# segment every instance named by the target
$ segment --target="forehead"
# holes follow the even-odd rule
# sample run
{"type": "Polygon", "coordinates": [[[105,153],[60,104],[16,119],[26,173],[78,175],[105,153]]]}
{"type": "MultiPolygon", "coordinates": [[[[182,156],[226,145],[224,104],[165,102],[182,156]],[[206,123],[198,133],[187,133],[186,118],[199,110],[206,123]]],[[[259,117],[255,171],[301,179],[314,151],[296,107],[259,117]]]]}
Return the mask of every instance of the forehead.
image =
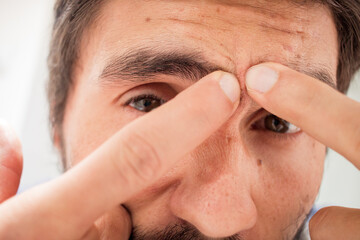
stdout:
{"type": "Polygon", "coordinates": [[[324,5],[314,4],[299,5],[286,1],[209,0],[188,0],[184,1],[178,0],[165,1],[161,0],[112,0],[105,3],[101,11],[99,21],[91,30],[91,46],[87,45],[86,51],[93,49],[93,55],[105,61],[117,55],[121,55],[129,49],[143,48],[145,46],[156,50],[169,49],[189,52],[194,51],[201,52],[205,58],[229,71],[240,75],[250,66],[257,63],[267,61],[273,61],[292,66],[292,62],[305,67],[315,64],[327,68],[332,75],[336,77],[337,59],[337,32],[330,12],[324,5]]]}

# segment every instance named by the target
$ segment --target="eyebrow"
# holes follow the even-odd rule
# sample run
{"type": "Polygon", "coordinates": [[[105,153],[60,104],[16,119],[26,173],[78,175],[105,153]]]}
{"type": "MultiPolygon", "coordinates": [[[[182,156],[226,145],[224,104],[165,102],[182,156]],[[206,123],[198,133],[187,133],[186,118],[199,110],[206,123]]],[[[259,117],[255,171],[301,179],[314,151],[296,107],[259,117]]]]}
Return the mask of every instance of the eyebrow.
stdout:
{"type": "MultiPolygon", "coordinates": [[[[129,50],[123,54],[115,58],[111,59],[102,72],[100,76],[100,82],[104,85],[131,85],[144,83],[153,78],[160,75],[165,75],[177,77],[187,82],[195,82],[212,72],[219,70],[229,72],[230,70],[218,65],[212,63],[208,61],[202,56],[201,52],[193,51],[191,52],[183,50],[165,50],[142,48],[138,48],[129,50]]],[[[297,61],[291,62],[285,65],[291,68],[321,81],[336,89],[335,81],[327,68],[323,66],[300,67],[304,64],[297,61]]],[[[255,65],[267,61],[258,61],[255,65]]]]}

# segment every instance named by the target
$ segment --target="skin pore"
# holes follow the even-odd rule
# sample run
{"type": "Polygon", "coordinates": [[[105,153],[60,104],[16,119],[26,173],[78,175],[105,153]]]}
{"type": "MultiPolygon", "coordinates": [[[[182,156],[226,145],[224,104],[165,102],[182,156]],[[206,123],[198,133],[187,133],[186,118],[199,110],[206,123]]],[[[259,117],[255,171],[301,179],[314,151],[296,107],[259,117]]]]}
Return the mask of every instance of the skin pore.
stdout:
{"type": "MultiPolygon", "coordinates": [[[[325,147],[301,131],[277,133],[266,128],[265,124],[270,114],[253,102],[246,93],[244,80],[247,68],[262,62],[278,62],[327,82],[335,82],[337,63],[337,34],[331,15],[327,9],[319,5],[298,5],[283,1],[204,1],[111,0],[104,4],[99,17],[91,27],[85,32],[74,74],[75,81],[70,93],[65,113],[63,132],[66,158],[69,166],[77,164],[128,123],[146,113],[135,109],[141,104],[133,99],[144,95],[156,105],[156,100],[169,101],[177,94],[211,71],[221,69],[235,74],[239,80],[242,91],[241,102],[234,115],[205,142],[185,157],[157,183],[135,196],[124,205],[130,213],[135,230],[134,239],[154,239],[153,233],[159,232],[159,239],[167,239],[161,233],[174,240],[179,234],[186,240],[185,233],[192,236],[187,239],[223,238],[233,236],[233,239],[293,239],[311,208],[318,192],[322,176],[325,147]],[[157,69],[154,63],[161,64],[157,69]]],[[[109,237],[116,230],[115,218],[107,220],[110,227],[104,228],[109,237]]],[[[192,104],[190,100],[183,104],[192,104]]]]}

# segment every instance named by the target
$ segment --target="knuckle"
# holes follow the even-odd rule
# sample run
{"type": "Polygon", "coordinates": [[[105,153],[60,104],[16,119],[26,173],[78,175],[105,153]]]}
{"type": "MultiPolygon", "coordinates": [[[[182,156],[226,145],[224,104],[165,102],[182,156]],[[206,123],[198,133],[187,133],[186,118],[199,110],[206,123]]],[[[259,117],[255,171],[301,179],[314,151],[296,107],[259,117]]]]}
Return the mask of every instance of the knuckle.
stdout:
{"type": "Polygon", "coordinates": [[[223,118],[221,112],[214,109],[218,104],[215,100],[209,99],[204,100],[201,105],[195,105],[191,103],[184,103],[184,105],[182,105],[186,108],[186,112],[190,115],[188,116],[193,116],[192,121],[196,122],[197,123],[193,125],[200,126],[202,126],[204,129],[209,128],[213,128],[219,125],[219,123],[223,118]]]}
{"type": "Polygon", "coordinates": [[[195,120],[195,117],[193,121],[197,121],[199,123],[196,125],[205,127],[214,125],[214,119],[212,119],[209,115],[209,114],[205,109],[200,107],[201,108],[196,108],[193,106],[189,106],[189,112],[191,115],[192,116],[197,116],[195,120]]]}
{"type": "Polygon", "coordinates": [[[323,233],[324,227],[326,228],[329,215],[329,211],[331,211],[331,208],[327,207],[328,208],[323,208],[318,211],[311,219],[309,223],[309,227],[310,233],[312,239],[320,239],[323,237],[323,233]]]}
{"type": "Polygon", "coordinates": [[[0,153],[2,156],[11,158],[16,159],[21,159],[22,157],[22,153],[21,144],[18,138],[13,131],[9,128],[5,126],[0,122],[0,153]]]}
{"type": "Polygon", "coordinates": [[[23,162],[23,158],[21,146],[20,142],[17,137],[12,136],[9,134],[4,133],[1,129],[0,132],[0,166],[6,167],[8,169],[12,171],[17,175],[20,177],[21,175],[23,162]]]}
{"type": "Polygon", "coordinates": [[[8,145],[0,145],[1,149],[0,150],[0,159],[14,162],[13,164],[21,164],[22,162],[22,152],[20,148],[14,145],[10,145],[10,144],[8,145]]]}
{"type": "Polygon", "coordinates": [[[157,152],[155,148],[145,137],[138,133],[132,132],[124,135],[122,139],[121,150],[121,156],[120,160],[122,163],[119,170],[121,171],[121,173],[126,175],[125,178],[130,181],[141,181],[145,183],[148,181],[152,180],[156,177],[162,166],[161,161],[157,152]]]}

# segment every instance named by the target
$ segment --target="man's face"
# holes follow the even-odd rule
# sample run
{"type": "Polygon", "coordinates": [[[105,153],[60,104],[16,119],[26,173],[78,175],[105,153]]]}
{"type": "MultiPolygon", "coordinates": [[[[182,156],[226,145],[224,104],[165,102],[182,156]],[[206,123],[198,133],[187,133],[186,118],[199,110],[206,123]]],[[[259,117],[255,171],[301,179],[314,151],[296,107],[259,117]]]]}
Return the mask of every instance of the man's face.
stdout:
{"type": "MultiPolygon", "coordinates": [[[[336,76],[337,58],[337,34],[330,12],[323,6],[302,6],[282,1],[277,3],[264,1],[204,1],[193,0],[183,1],[161,1],[157,0],[137,1],[110,0],[105,3],[97,20],[85,33],[74,75],[75,83],[69,95],[64,122],[64,143],[67,161],[71,165],[75,165],[128,123],[175,96],[212,70],[220,69],[232,72],[239,80],[242,90],[241,102],[234,115],[206,141],[185,157],[170,171],[157,182],[124,204],[131,214],[137,237],[141,239],[156,233],[168,235],[170,239],[176,239],[176,233],[192,235],[186,239],[194,239],[204,237],[228,237],[237,234],[238,239],[290,239],[294,237],[312,206],[321,182],[325,152],[325,147],[303,132],[271,115],[252,101],[245,91],[245,73],[250,66],[267,61],[278,62],[313,76],[322,76],[325,70],[333,80],[336,76]]],[[[164,235],[158,238],[165,239],[164,235]]]]}

